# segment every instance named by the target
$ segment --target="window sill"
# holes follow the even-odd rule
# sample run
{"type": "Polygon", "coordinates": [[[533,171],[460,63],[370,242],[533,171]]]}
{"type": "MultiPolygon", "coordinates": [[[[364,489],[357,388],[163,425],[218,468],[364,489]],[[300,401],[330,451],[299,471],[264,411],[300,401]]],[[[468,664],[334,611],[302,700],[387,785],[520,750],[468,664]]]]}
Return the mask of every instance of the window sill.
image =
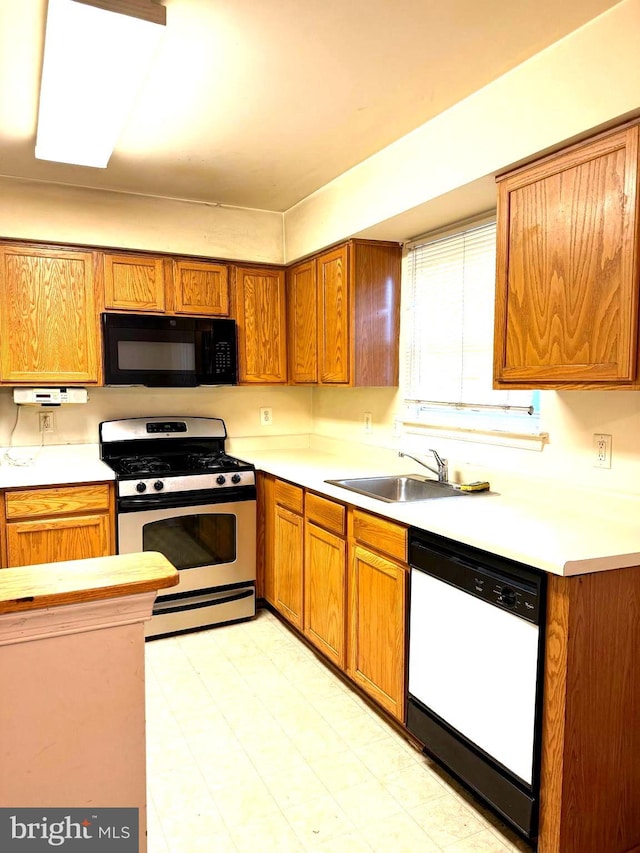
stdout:
{"type": "Polygon", "coordinates": [[[542,452],[545,445],[549,443],[549,434],[544,432],[534,434],[500,431],[487,431],[475,428],[424,424],[409,420],[401,420],[404,434],[423,436],[428,436],[486,444],[542,452]]]}

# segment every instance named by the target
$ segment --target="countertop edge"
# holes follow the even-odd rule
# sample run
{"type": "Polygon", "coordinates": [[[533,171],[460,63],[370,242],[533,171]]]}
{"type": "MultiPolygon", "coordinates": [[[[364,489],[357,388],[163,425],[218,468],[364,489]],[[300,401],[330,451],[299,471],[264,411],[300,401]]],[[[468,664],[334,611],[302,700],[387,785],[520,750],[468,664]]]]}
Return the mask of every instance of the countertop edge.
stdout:
{"type": "Polygon", "coordinates": [[[155,591],[176,585],[179,579],[177,569],[161,553],[148,551],[134,554],[120,555],[9,568],[0,570],[0,615],[120,597],[155,591]]]}

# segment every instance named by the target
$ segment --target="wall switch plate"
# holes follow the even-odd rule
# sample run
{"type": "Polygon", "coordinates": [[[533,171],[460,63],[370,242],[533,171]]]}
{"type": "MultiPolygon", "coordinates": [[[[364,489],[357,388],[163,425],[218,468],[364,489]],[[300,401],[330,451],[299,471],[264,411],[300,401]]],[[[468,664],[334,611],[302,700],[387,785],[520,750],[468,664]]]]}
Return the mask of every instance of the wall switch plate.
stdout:
{"type": "Polygon", "coordinates": [[[365,412],[363,418],[363,429],[366,434],[370,434],[372,431],[372,412],[365,412]]]}
{"type": "Polygon", "coordinates": [[[612,436],[607,434],[594,434],[593,438],[594,448],[594,459],[593,463],[594,467],[610,469],[612,458],[612,436]]]}
{"type": "Polygon", "coordinates": [[[273,424],[272,407],[261,407],[259,411],[260,411],[260,422],[261,426],[270,426],[273,424]]]}
{"type": "Polygon", "coordinates": [[[39,417],[39,433],[51,433],[55,431],[54,414],[52,411],[42,411],[38,413],[39,417]]]}

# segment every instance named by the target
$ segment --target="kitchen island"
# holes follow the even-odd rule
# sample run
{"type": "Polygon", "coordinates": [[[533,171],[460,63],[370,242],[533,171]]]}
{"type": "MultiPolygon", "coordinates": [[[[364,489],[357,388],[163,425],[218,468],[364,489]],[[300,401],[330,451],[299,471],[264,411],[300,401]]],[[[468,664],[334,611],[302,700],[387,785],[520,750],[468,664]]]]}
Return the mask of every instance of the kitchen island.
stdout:
{"type": "Polygon", "coordinates": [[[139,809],[139,851],[146,851],[146,791],[144,623],[150,617],[157,590],[178,584],[178,572],[160,553],[144,553],[28,566],[0,570],[0,764],[0,803],[2,807],[75,809],[132,808],[139,809]]]}

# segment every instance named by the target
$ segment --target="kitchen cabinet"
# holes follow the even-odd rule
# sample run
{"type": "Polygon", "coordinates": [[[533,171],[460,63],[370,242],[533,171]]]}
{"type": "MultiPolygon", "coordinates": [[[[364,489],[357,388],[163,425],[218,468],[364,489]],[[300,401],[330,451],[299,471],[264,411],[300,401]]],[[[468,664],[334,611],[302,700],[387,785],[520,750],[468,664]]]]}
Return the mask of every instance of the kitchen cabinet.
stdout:
{"type": "Polygon", "coordinates": [[[548,576],[543,708],[539,853],[629,853],[640,849],[640,703],[640,673],[637,651],[640,646],[640,566],[571,577],[548,576]]]}
{"type": "Polygon", "coordinates": [[[357,509],[350,511],[348,640],[349,646],[347,673],[352,680],[398,720],[404,723],[405,715],[406,671],[406,605],[408,581],[408,567],[406,563],[406,527],[357,509]]]}
{"type": "Polygon", "coordinates": [[[114,555],[115,551],[114,504],[113,486],[109,484],[89,484],[15,490],[5,492],[3,502],[5,523],[6,557],[3,565],[9,567],[114,555]]]}
{"type": "Polygon", "coordinates": [[[287,384],[285,277],[282,270],[267,268],[247,267],[235,267],[233,271],[234,315],[237,323],[239,384],[287,384]]]}
{"type": "Polygon", "coordinates": [[[344,670],[346,665],[346,506],[307,491],[305,499],[304,597],[304,611],[303,628],[305,636],[336,665],[344,670]]]}
{"type": "Polygon", "coordinates": [[[229,295],[228,266],[207,261],[147,255],[103,253],[103,265],[105,308],[109,310],[193,315],[202,316],[229,316],[229,295]]]}
{"type": "Polygon", "coordinates": [[[398,244],[373,241],[351,240],[292,267],[288,271],[289,362],[291,383],[352,386],[394,386],[398,384],[398,352],[401,248],[398,244]]]}
{"type": "Polygon", "coordinates": [[[274,605],[284,617],[300,630],[303,626],[303,577],[304,541],[304,519],[303,515],[304,495],[302,488],[280,480],[276,480],[274,486],[275,503],[273,545],[273,571],[275,600],[274,605]]]}
{"type": "Polygon", "coordinates": [[[275,498],[274,494],[275,478],[271,475],[258,471],[256,471],[256,498],[257,502],[256,525],[256,598],[268,601],[271,605],[275,606],[275,580],[273,562],[273,544],[275,509],[275,498]]]}
{"type": "Polygon", "coordinates": [[[498,388],[591,388],[640,387],[638,364],[638,123],[596,137],[498,178],[496,306],[494,348],[494,386],[498,388]]]}
{"type": "Polygon", "coordinates": [[[97,384],[100,379],[99,354],[99,328],[96,302],[93,252],[5,244],[0,247],[0,382],[12,384],[83,384],[97,384]]]}

